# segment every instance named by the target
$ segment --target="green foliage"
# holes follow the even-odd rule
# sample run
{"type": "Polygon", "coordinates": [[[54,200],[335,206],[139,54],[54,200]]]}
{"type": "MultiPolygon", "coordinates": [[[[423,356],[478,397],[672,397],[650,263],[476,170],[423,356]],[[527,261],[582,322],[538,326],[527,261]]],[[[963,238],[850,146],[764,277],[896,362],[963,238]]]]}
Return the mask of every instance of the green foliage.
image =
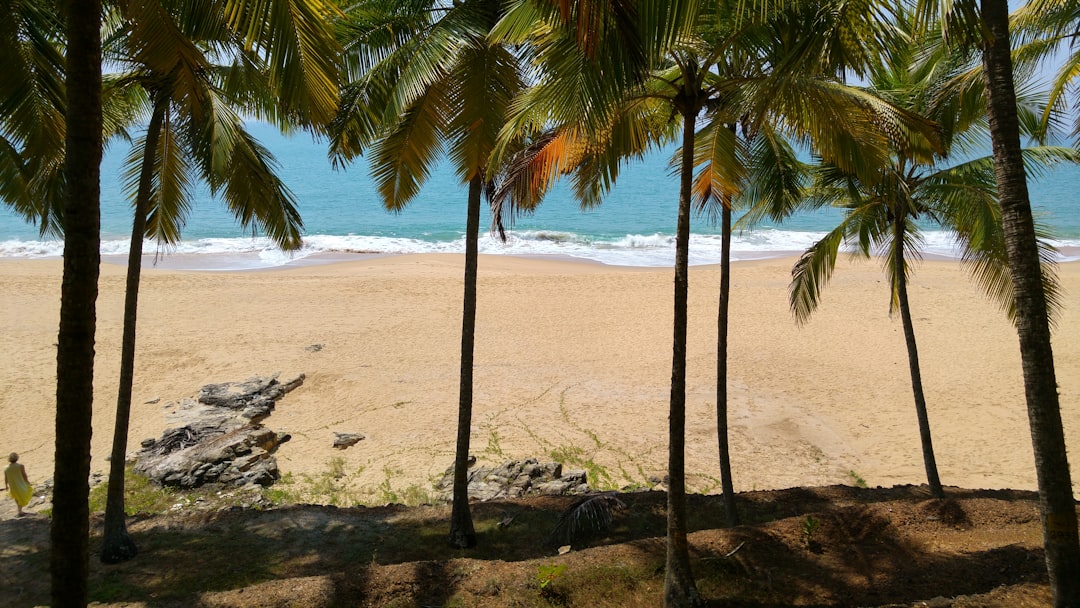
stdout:
{"type": "Polygon", "coordinates": [[[299,502],[299,496],[295,489],[295,476],[290,472],[282,476],[274,485],[264,488],[262,492],[263,497],[276,506],[299,502]]]}
{"type": "Polygon", "coordinates": [[[850,470],[848,474],[852,480],[855,486],[862,488],[868,488],[866,481],[857,473],[853,470],[850,470]]]}
{"type": "Polygon", "coordinates": [[[549,564],[538,566],[534,579],[535,584],[542,594],[549,594],[553,592],[553,586],[556,580],[566,571],[567,567],[565,564],[549,564]]]}
{"type": "Polygon", "coordinates": [[[801,524],[801,533],[804,544],[809,547],[814,540],[813,537],[820,527],[820,521],[811,515],[807,515],[803,520],[801,524]]]}
{"type": "MultiPolygon", "coordinates": [[[[127,467],[124,484],[125,490],[125,513],[129,516],[140,514],[150,514],[167,512],[176,502],[177,494],[176,489],[169,487],[162,487],[155,484],[148,478],[135,472],[132,467],[127,467]]],[[[91,488],[89,498],[89,505],[91,513],[104,512],[106,506],[108,489],[108,481],[91,488]]]]}
{"type": "Polygon", "coordinates": [[[388,466],[383,468],[384,478],[378,487],[379,494],[381,503],[390,504],[399,503],[399,498],[397,493],[392,490],[391,477],[398,473],[388,466]]]}
{"type": "Polygon", "coordinates": [[[500,444],[500,438],[497,430],[493,429],[489,430],[488,442],[484,452],[485,454],[489,454],[493,456],[501,458],[505,456],[500,444]]]}
{"type": "Polygon", "coordinates": [[[575,446],[559,446],[548,450],[549,456],[555,461],[571,467],[584,469],[587,473],[589,484],[594,488],[606,490],[616,489],[612,476],[607,469],[587,456],[583,449],[575,446]]]}
{"type": "Polygon", "coordinates": [[[437,501],[428,490],[418,484],[412,484],[401,491],[401,501],[406,505],[412,507],[422,505],[433,504],[437,501]]]}

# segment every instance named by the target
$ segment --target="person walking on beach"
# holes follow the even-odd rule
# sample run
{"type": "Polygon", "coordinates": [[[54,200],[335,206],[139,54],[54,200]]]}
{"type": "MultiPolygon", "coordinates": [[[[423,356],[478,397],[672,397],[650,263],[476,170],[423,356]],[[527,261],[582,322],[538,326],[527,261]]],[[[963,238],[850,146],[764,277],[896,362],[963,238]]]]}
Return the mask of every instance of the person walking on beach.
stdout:
{"type": "Polygon", "coordinates": [[[12,497],[16,503],[17,507],[17,516],[21,517],[24,513],[22,508],[27,505],[33,493],[32,487],[29,482],[24,466],[18,463],[18,454],[13,452],[9,455],[8,460],[10,464],[5,468],[5,490],[9,490],[12,497]]]}

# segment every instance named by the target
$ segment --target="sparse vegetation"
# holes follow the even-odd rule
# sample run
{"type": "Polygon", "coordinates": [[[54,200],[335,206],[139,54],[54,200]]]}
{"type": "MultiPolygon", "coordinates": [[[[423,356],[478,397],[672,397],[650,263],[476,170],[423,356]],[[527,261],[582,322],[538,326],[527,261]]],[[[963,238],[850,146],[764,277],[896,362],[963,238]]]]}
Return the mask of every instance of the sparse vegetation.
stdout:
{"type": "Polygon", "coordinates": [[[590,487],[602,490],[612,490],[617,489],[612,477],[606,468],[592,460],[591,456],[587,456],[584,449],[574,446],[558,446],[548,451],[549,457],[554,461],[562,463],[565,468],[579,468],[586,471],[590,487]]]}
{"type": "MultiPolygon", "coordinates": [[[[546,539],[561,514],[577,500],[566,496],[473,504],[479,547],[463,553],[444,542],[448,505],[329,509],[288,504],[269,510],[225,508],[250,498],[246,493],[210,488],[192,492],[175,491],[160,515],[141,514],[128,524],[143,553],[130,564],[92,569],[89,600],[120,606],[152,602],[155,606],[220,605],[235,608],[274,605],[385,607],[400,606],[651,608],[658,605],[663,585],[664,493],[648,492],[619,495],[627,507],[603,534],[579,538],[570,552],[557,558],[546,539]],[[318,577],[335,588],[338,600],[305,596],[298,581],[318,577]],[[516,515],[511,526],[498,526],[509,511],[516,515]],[[204,511],[194,518],[188,510],[204,511]]],[[[748,524],[738,529],[723,529],[719,496],[689,496],[692,560],[703,597],[715,605],[906,605],[940,595],[994,593],[997,600],[972,599],[956,606],[1048,605],[1038,543],[1039,523],[1034,492],[958,491],[957,501],[973,522],[975,536],[960,535],[948,520],[927,517],[929,506],[919,488],[873,489],[871,495],[842,485],[747,494],[745,502],[748,524]],[[863,533],[844,538],[846,556],[870,554],[896,565],[870,589],[865,584],[865,561],[830,552],[791,551],[811,540],[833,537],[825,522],[863,533]],[[932,549],[909,541],[949,530],[932,549]],[[860,522],[886,516],[893,525],[860,527],[860,522]],[[993,525],[995,544],[989,548],[978,534],[993,525]],[[955,576],[926,577],[926,569],[944,567],[955,576]],[[790,514],[809,502],[817,506],[812,516],[790,514]],[[830,585],[818,584],[826,571],[830,585]]],[[[48,521],[37,516],[0,529],[5,549],[0,574],[23,585],[20,595],[0,594],[0,608],[48,604],[48,585],[33,574],[48,568],[45,552],[29,550],[47,543],[48,521]]],[[[289,491],[299,480],[294,474],[277,483],[289,491]]],[[[100,541],[99,528],[93,527],[92,545],[100,541]]],[[[403,500],[410,491],[396,490],[403,500]]]]}
{"type": "Polygon", "coordinates": [[[346,462],[343,457],[336,457],[329,460],[327,474],[336,479],[340,479],[345,477],[345,466],[346,462]]]}
{"type": "Polygon", "coordinates": [[[807,515],[803,520],[801,526],[802,541],[805,547],[809,550],[816,553],[821,552],[821,545],[814,537],[821,525],[821,521],[811,515],[807,515]]]}
{"type": "Polygon", "coordinates": [[[868,488],[866,481],[858,473],[851,469],[848,474],[855,486],[861,488],[868,488]]]}
{"type": "Polygon", "coordinates": [[[484,451],[485,454],[498,458],[504,458],[505,456],[500,444],[500,439],[498,431],[492,427],[489,431],[487,445],[484,451]]]}
{"type": "Polygon", "coordinates": [[[549,597],[556,595],[554,584],[557,579],[566,571],[567,567],[565,564],[544,564],[537,567],[537,571],[534,578],[534,581],[542,596],[549,597]]]}
{"type": "MultiPolygon", "coordinates": [[[[161,487],[152,482],[146,477],[135,472],[131,467],[127,467],[125,473],[125,513],[129,516],[140,514],[149,514],[166,512],[176,502],[178,497],[175,489],[168,487],[161,487]]],[[[108,480],[95,486],[90,490],[89,503],[91,512],[104,512],[106,503],[108,488],[108,480]]]]}

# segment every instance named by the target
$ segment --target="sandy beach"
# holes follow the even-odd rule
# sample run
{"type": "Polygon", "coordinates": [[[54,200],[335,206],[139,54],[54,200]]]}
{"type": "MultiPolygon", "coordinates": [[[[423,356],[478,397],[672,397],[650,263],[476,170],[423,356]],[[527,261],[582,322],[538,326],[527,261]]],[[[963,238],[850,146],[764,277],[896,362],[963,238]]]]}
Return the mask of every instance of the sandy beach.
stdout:
{"type": "MultiPolygon", "coordinates": [[[[280,401],[264,425],[293,436],[277,453],[279,465],[297,487],[335,466],[343,471],[353,499],[375,502],[388,491],[427,490],[452,462],[458,391],[462,256],[416,254],[256,272],[198,272],[147,268],[143,275],[130,447],[162,433],[177,402],[211,382],[240,381],[254,375],[305,373],[307,382],[280,401]],[[367,439],[344,451],[332,449],[333,432],[364,433],[367,439]]],[[[480,263],[472,453],[488,464],[529,457],[591,467],[601,488],[640,484],[664,475],[671,354],[672,270],[623,268],[578,262],[484,255],[480,263]]],[[[732,278],[730,346],[730,425],[736,490],[864,482],[872,486],[923,482],[924,477],[901,323],[888,315],[888,293],[879,262],[840,262],[819,312],[801,328],[788,312],[786,293],[792,258],[736,263],[732,278]]],[[[934,443],[943,484],[968,488],[1036,488],[1015,331],[997,306],[987,301],[956,262],[925,261],[916,270],[910,289],[934,443]]],[[[33,482],[51,477],[54,445],[55,354],[61,272],[60,260],[2,260],[0,274],[0,453],[19,452],[33,482]]],[[[717,267],[691,269],[687,465],[691,490],[718,493],[715,400],[717,267]]],[[[124,269],[118,264],[104,264],[99,301],[92,470],[107,472],[119,368],[124,269]]],[[[1067,306],[1057,323],[1054,348],[1066,430],[1076,470],[1080,430],[1080,262],[1059,266],[1067,306]]]]}

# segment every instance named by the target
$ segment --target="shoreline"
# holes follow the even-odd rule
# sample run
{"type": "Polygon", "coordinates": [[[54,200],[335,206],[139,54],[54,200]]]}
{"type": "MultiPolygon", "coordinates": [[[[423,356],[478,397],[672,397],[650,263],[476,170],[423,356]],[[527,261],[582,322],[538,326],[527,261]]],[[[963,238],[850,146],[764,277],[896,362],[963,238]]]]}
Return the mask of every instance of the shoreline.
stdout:
{"type": "MultiPolygon", "coordinates": [[[[350,252],[346,251],[326,251],[309,254],[281,263],[268,263],[260,261],[260,251],[230,253],[173,253],[160,256],[153,254],[143,254],[143,269],[225,273],[234,272],[271,271],[360,262],[373,259],[429,255],[464,255],[459,253],[392,253],[369,251],[350,252]]],[[[601,266],[614,269],[670,269],[672,265],[647,265],[615,264],[596,259],[568,254],[522,253],[481,253],[482,256],[514,258],[530,260],[576,263],[601,266]]],[[[803,252],[794,250],[778,250],[749,253],[742,251],[742,257],[736,257],[733,253],[732,263],[741,265],[755,262],[796,258],[803,252]]],[[[1059,266],[1080,262],[1080,247],[1065,247],[1059,249],[1059,266]]],[[[0,256],[0,262],[60,261],[63,256],[46,256],[29,258],[0,256]]],[[[102,255],[102,264],[126,267],[128,257],[123,254],[102,255]]],[[[921,259],[926,261],[959,263],[959,259],[953,256],[931,253],[925,253],[921,259]]],[[[718,262],[692,263],[690,267],[718,267],[718,262]]],[[[842,253],[841,258],[849,257],[842,253]]],[[[875,255],[870,260],[878,259],[875,255]]]]}
{"type": "MultiPolygon", "coordinates": [[[[144,249],[144,267],[215,272],[301,267],[393,256],[438,254],[463,255],[462,241],[432,242],[400,238],[315,235],[306,237],[304,248],[295,252],[284,252],[275,248],[266,238],[207,239],[188,241],[169,251],[158,252],[156,243],[148,241],[144,249]]],[[[565,234],[561,237],[512,235],[509,242],[503,243],[489,235],[481,240],[480,254],[502,257],[519,257],[552,260],[570,260],[614,267],[669,268],[674,264],[673,238],[663,235],[628,235],[618,243],[565,234]]],[[[771,232],[764,229],[747,237],[733,239],[732,262],[797,257],[814,241],[815,233],[785,232],[786,238],[762,236],[771,232]]],[[[59,260],[62,254],[62,241],[10,241],[0,241],[0,260],[59,260]]],[[[710,234],[693,234],[692,238],[690,266],[707,266],[720,264],[719,236],[710,234]]],[[[959,254],[945,233],[933,233],[922,249],[922,258],[929,260],[959,261],[959,254]]],[[[128,250],[127,241],[102,241],[102,261],[111,264],[125,264],[128,250]]],[[[1058,264],[1065,264],[1080,261],[1080,240],[1056,241],[1058,264]]]]}
{"type": "MultiPolygon", "coordinates": [[[[351,261],[277,268],[272,272],[204,272],[148,266],[144,271],[129,450],[166,428],[169,403],[194,395],[206,383],[243,380],[254,375],[306,373],[306,383],[283,399],[263,425],[294,437],[277,452],[279,467],[297,483],[321,475],[339,458],[352,497],[378,497],[380,488],[427,488],[452,462],[457,399],[462,256],[456,253],[364,257],[351,261]],[[363,432],[367,439],[343,452],[331,447],[333,432],[363,432]]],[[[593,469],[601,486],[643,484],[664,474],[670,365],[671,269],[482,254],[480,266],[472,453],[487,464],[528,457],[569,460],[567,467],[593,469]]],[[[840,262],[815,318],[798,328],[787,311],[786,291],[792,257],[733,263],[729,377],[730,426],[736,491],[864,481],[872,486],[923,482],[922,463],[900,323],[888,317],[888,298],[879,261],[840,262]]],[[[957,262],[926,259],[912,276],[911,296],[937,458],[943,483],[960,487],[1034,489],[1035,481],[1015,330],[970,282],[957,262]]],[[[55,350],[61,261],[0,259],[0,306],[5,312],[0,333],[0,412],[0,451],[17,451],[35,484],[52,475],[55,350]]],[[[693,491],[718,492],[715,426],[715,319],[717,268],[692,266],[687,405],[687,473],[693,491]]],[[[124,266],[108,262],[101,267],[92,470],[106,472],[118,369],[124,266]]],[[[1080,344],[1061,337],[1080,335],[1080,310],[1069,296],[1055,332],[1055,358],[1069,446],[1080,446],[1080,344]]],[[[1058,267],[1066,294],[1080,294],[1080,264],[1058,267]]]]}

